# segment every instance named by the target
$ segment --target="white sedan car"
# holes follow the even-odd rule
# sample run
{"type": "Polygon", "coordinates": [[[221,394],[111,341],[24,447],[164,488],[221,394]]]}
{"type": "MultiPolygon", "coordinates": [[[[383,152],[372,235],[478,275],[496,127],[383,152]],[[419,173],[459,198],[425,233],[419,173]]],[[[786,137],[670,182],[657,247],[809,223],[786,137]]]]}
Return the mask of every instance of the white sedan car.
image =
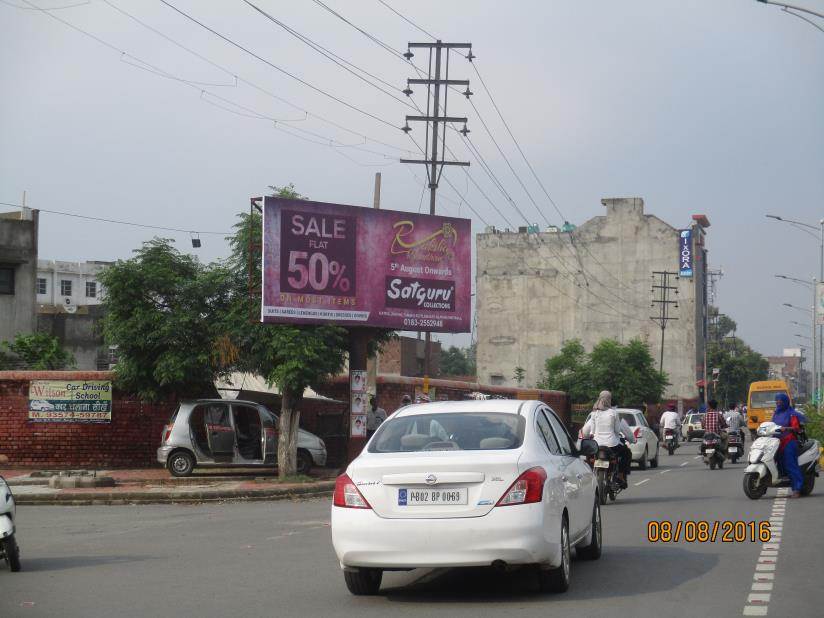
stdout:
{"type": "Polygon", "coordinates": [[[634,434],[636,442],[627,444],[632,453],[632,461],[638,463],[640,469],[645,470],[648,465],[653,468],[658,467],[660,442],[658,435],[650,428],[642,411],[635,409],[616,408],[621,419],[627,423],[634,434]]]}
{"type": "Polygon", "coordinates": [[[579,455],[595,455],[597,443],[583,439],[579,451],[554,412],[540,401],[490,400],[420,404],[405,407],[383,422],[364,450],[336,481],[331,517],[332,541],[349,590],[356,595],[377,594],[384,570],[446,567],[538,565],[542,589],[563,592],[570,586],[570,549],[575,546],[578,557],[597,560],[601,552],[601,524],[597,484],[591,469],[579,455]]]}

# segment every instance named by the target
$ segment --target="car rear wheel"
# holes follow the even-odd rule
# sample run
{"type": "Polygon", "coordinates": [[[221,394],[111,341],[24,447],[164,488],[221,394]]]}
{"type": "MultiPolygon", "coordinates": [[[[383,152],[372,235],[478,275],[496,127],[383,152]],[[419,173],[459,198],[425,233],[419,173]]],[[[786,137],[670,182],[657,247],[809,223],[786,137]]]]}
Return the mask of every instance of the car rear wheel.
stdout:
{"type": "Polygon", "coordinates": [[[167,462],[167,467],[170,473],[176,477],[186,477],[191,475],[195,464],[194,457],[189,453],[185,451],[178,451],[171,454],[167,462]]]}
{"type": "Polygon", "coordinates": [[[602,543],[602,534],[600,505],[597,499],[594,504],[592,517],[591,528],[590,543],[585,546],[577,546],[576,551],[579,558],[586,560],[595,560],[601,557],[602,543]]]}
{"type": "Polygon", "coordinates": [[[645,448],[643,452],[642,456],[638,463],[640,471],[641,470],[646,470],[647,468],[647,463],[648,457],[647,448],[645,448]]]}
{"type": "Polygon", "coordinates": [[[344,571],[345,582],[348,589],[353,595],[363,596],[364,595],[376,595],[379,591],[382,579],[382,569],[364,569],[366,568],[349,571],[344,571]]]}
{"type": "Polygon", "coordinates": [[[658,467],[660,454],[660,448],[661,447],[656,444],[656,454],[654,458],[649,460],[650,467],[654,469],[658,467]]]}
{"type": "Polygon", "coordinates": [[[571,569],[570,548],[569,541],[568,524],[565,516],[562,521],[561,536],[560,542],[561,546],[561,564],[555,569],[539,569],[540,587],[542,591],[559,593],[567,591],[570,585],[571,569]]]}

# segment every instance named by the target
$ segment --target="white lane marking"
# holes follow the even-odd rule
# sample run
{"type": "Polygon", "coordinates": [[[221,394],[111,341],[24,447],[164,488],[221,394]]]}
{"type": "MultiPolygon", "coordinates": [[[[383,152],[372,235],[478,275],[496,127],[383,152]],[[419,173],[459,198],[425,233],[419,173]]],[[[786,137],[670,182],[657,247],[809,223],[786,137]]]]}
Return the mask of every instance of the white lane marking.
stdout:
{"type": "Polygon", "coordinates": [[[636,486],[638,486],[650,481],[650,479],[648,478],[634,484],[636,486]]]}
{"type": "Polygon", "coordinates": [[[786,497],[789,492],[783,487],[777,493],[769,519],[771,536],[770,542],[762,544],[762,550],[757,558],[751,591],[748,595],[742,613],[746,616],[767,616],[775,575],[776,565],[780,548],[781,535],[786,507],[786,497]]]}
{"type": "Polygon", "coordinates": [[[699,455],[695,456],[694,455],[694,459],[701,459],[701,456],[699,455]]]}
{"type": "Polygon", "coordinates": [[[669,469],[665,469],[667,470],[662,470],[664,471],[659,472],[659,474],[663,474],[668,472],[671,470],[669,469]]]}
{"type": "Polygon", "coordinates": [[[688,465],[689,462],[684,462],[680,464],[680,468],[681,467],[688,465]]]}

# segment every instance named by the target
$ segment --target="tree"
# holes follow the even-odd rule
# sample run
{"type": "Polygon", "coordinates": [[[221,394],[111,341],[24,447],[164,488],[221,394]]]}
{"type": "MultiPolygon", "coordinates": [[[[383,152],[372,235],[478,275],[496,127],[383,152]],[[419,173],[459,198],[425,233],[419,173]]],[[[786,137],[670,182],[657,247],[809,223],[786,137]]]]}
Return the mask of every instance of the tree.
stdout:
{"type": "Polygon", "coordinates": [[[514,375],[513,377],[518,385],[521,386],[525,378],[526,371],[523,367],[517,366],[514,371],[514,375]]]}
{"type": "Polygon", "coordinates": [[[440,360],[440,374],[447,376],[461,376],[474,375],[473,367],[468,356],[468,349],[463,349],[455,346],[451,346],[447,349],[441,351],[440,360]]]}
{"type": "MultiPolygon", "coordinates": [[[[235,233],[230,239],[231,255],[227,264],[231,279],[232,301],[224,317],[224,329],[230,333],[234,346],[240,351],[237,365],[240,370],[261,374],[269,383],[279,386],[282,401],[279,420],[278,461],[279,476],[283,478],[293,475],[296,469],[297,438],[300,416],[299,409],[306,386],[315,386],[341,371],[345,362],[348,346],[348,334],[345,329],[335,326],[301,326],[282,324],[261,324],[256,318],[260,313],[261,301],[260,290],[250,289],[250,282],[261,281],[261,244],[262,222],[260,214],[254,212],[239,214],[239,221],[234,225],[235,233]]],[[[277,196],[303,200],[292,184],[282,188],[270,187],[277,196]]]]}
{"type": "Polygon", "coordinates": [[[718,369],[717,379],[713,380],[711,396],[725,405],[734,402],[742,402],[746,401],[750,383],[754,381],[767,380],[769,365],[767,360],[751,348],[739,338],[729,340],[717,342],[709,342],[707,350],[708,370],[718,369]]]}
{"type": "Polygon", "coordinates": [[[120,261],[102,271],[100,279],[107,292],[104,299],[105,315],[103,329],[107,343],[117,345],[119,359],[115,369],[118,386],[148,400],[155,400],[172,395],[183,397],[200,397],[214,395],[214,380],[220,374],[229,370],[233,355],[228,351],[220,317],[227,307],[229,300],[229,278],[226,269],[218,265],[204,265],[195,257],[178,252],[169,239],[156,238],[143,244],[130,260],[120,261]]]}
{"type": "Polygon", "coordinates": [[[540,387],[566,391],[574,403],[588,403],[594,401],[602,389],[612,391],[614,401],[627,405],[659,402],[667,383],[666,375],[656,370],[654,361],[646,344],[638,338],[626,344],[607,339],[597,344],[588,356],[579,340],[571,340],[565,343],[558,355],[547,360],[545,377],[540,387]]]}
{"type": "Polygon", "coordinates": [[[0,344],[0,369],[24,368],[31,370],[51,370],[70,369],[75,366],[75,360],[72,354],[63,348],[59,340],[55,337],[46,333],[38,332],[29,334],[18,334],[12,342],[5,341],[0,344]]]}

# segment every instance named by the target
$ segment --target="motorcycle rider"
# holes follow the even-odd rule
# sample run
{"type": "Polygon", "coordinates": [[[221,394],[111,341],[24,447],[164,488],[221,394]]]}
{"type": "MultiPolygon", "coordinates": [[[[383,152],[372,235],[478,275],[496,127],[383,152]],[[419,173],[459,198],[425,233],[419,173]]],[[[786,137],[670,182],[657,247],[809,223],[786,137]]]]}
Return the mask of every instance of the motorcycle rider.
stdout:
{"type": "Polygon", "coordinates": [[[798,464],[798,439],[797,434],[805,420],[804,416],[795,410],[790,404],[789,396],[785,393],[780,392],[775,396],[776,408],[771,421],[782,427],[778,457],[786,474],[790,477],[792,490],[791,498],[799,498],[804,479],[798,464]]]}
{"type": "Polygon", "coordinates": [[[667,406],[667,410],[662,414],[659,420],[661,436],[660,437],[662,441],[665,441],[666,430],[669,429],[673,430],[675,445],[677,447],[679,443],[681,420],[677,412],[677,407],[675,403],[669,403],[667,406]]]}
{"type": "Polygon", "coordinates": [[[630,472],[632,456],[630,449],[621,442],[621,434],[632,443],[637,442],[631,429],[612,406],[612,396],[610,391],[604,390],[600,394],[582,430],[582,436],[586,438],[594,438],[598,445],[610,447],[613,452],[619,460],[619,467],[618,480],[622,488],[627,489],[627,483],[626,479],[630,472]]]}
{"type": "Polygon", "coordinates": [[[708,400],[708,407],[703,420],[703,427],[705,434],[711,432],[719,435],[720,439],[722,452],[726,453],[727,449],[727,434],[725,430],[727,426],[726,421],[721,413],[717,409],[717,400],[708,400]]]}
{"type": "Polygon", "coordinates": [[[728,427],[728,431],[731,433],[737,433],[740,435],[742,443],[744,440],[744,432],[742,427],[745,420],[739,410],[737,403],[733,403],[729,411],[726,416],[726,420],[728,427]]]}

